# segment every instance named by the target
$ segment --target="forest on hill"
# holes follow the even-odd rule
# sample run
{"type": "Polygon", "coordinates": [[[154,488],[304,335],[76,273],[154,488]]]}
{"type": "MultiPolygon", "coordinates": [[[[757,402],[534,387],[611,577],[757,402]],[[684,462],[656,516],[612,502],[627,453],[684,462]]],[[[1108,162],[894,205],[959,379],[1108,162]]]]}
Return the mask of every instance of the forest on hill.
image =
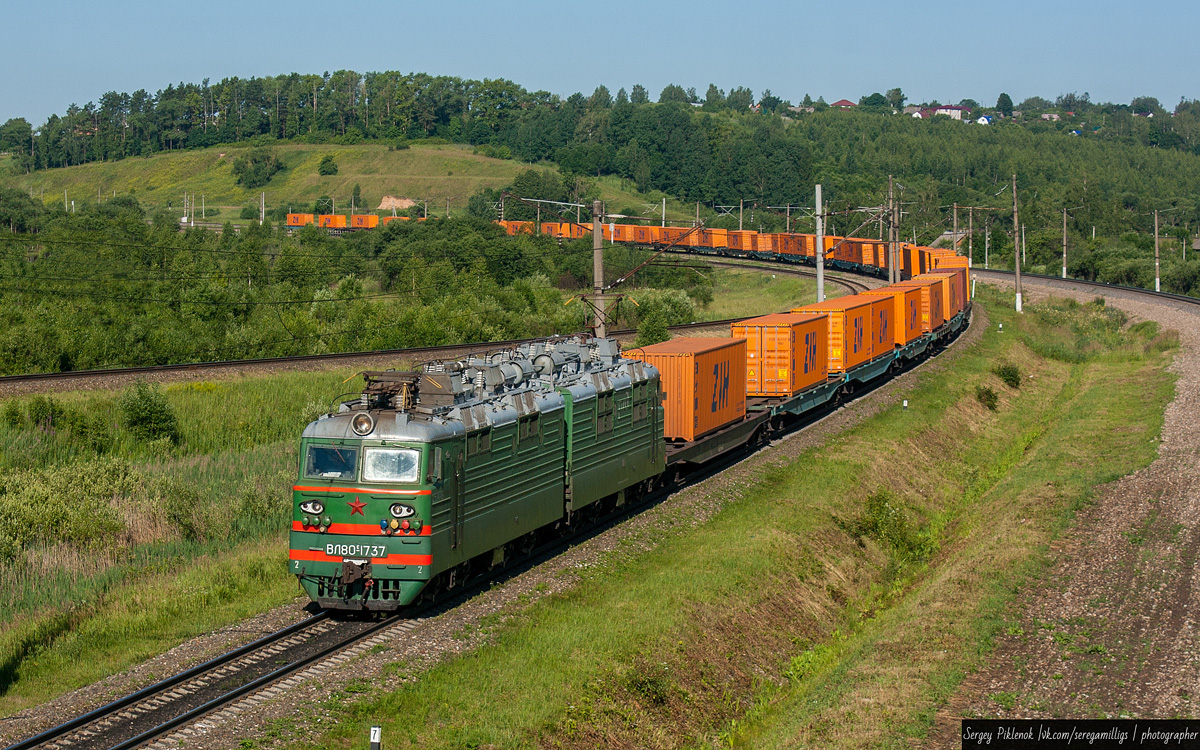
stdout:
{"type": "MultiPolygon", "coordinates": [[[[483,154],[533,163],[553,162],[568,176],[616,175],[633,182],[640,191],[660,190],[681,200],[720,205],[745,201],[768,205],[808,205],[815,180],[830,186],[829,199],[840,206],[871,205],[889,173],[903,180],[924,212],[955,201],[983,205],[1013,172],[1029,190],[1033,220],[1044,203],[1045,213],[1084,204],[1076,223],[1109,234],[1146,227],[1145,214],[1155,208],[1172,209],[1179,225],[1200,221],[1193,197],[1200,185],[1200,102],[1184,100],[1170,113],[1151,97],[1140,97],[1127,105],[1091,102],[1087,94],[1065,94],[1052,101],[1035,96],[1021,103],[1023,120],[999,118],[993,125],[967,125],[942,116],[923,121],[892,113],[906,100],[899,89],[863,97],[853,112],[815,104],[810,113],[764,91],[757,97],[745,86],[726,93],[711,84],[703,97],[678,85],[667,85],[655,102],[640,84],[612,95],[605,86],[564,98],[501,79],[476,80],[393,71],[361,74],[344,70],[325,74],[296,74],[171,85],[154,94],[109,92],[81,107],[75,105],[36,128],[19,117],[0,126],[0,150],[12,153],[14,170],[29,171],[223,144],[249,143],[264,146],[286,141],[349,144],[376,142],[402,145],[412,140],[433,138],[476,146],[483,154]],[[1057,122],[1037,118],[1044,109],[1063,113],[1057,122]]],[[[246,180],[269,181],[279,162],[266,161],[247,169],[246,180]]],[[[1011,115],[1014,105],[1003,93],[994,107],[976,111],[1011,115]]]]}

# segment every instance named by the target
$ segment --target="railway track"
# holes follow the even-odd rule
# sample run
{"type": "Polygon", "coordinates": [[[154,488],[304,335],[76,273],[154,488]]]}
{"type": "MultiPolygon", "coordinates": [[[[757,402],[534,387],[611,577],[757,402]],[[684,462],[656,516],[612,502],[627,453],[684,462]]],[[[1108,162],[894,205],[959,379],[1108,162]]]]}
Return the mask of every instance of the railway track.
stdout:
{"type": "MultiPolygon", "coordinates": [[[[1174,302],[1190,309],[1200,305],[1200,298],[1166,292],[1159,292],[1135,287],[1069,278],[1064,279],[1056,276],[1023,273],[1022,278],[1036,281],[1040,285],[1067,289],[1081,287],[1102,290],[1109,294],[1114,292],[1131,296],[1149,297],[1174,302]]],[[[972,277],[983,279],[990,278],[1010,280],[1016,275],[1011,271],[976,269],[971,270],[972,277]]]]}
{"type": "MultiPolygon", "coordinates": [[[[180,373],[202,377],[207,373],[250,368],[279,368],[307,363],[343,363],[382,358],[404,359],[419,361],[444,358],[449,359],[469,353],[510,348],[531,341],[531,339],[370,351],[215,361],[46,373],[0,376],[0,394],[16,387],[44,383],[83,385],[102,382],[106,379],[120,380],[149,375],[180,373]]],[[[727,259],[715,260],[705,258],[708,265],[732,268],[757,269],[785,275],[815,277],[815,272],[762,261],[737,262],[727,259]]],[[[729,325],[739,319],[723,319],[670,326],[670,330],[676,332],[692,332],[709,329],[728,329],[729,325]]],[[[826,275],[827,282],[841,286],[854,294],[871,288],[862,282],[838,276],[834,277],[826,275]]],[[[635,336],[636,330],[620,329],[609,334],[621,340],[635,336]]]]}
{"type": "Polygon", "coordinates": [[[267,697],[279,691],[275,684],[295,684],[307,670],[322,671],[326,662],[344,661],[384,639],[383,630],[410,630],[422,621],[419,617],[372,622],[334,620],[326,613],[321,613],[117,700],[39,734],[9,746],[6,750],[28,750],[32,748],[87,750],[123,750],[144,745],[181,726],[194,723],[244,697],[261,692],[267,697]]]}
{"type": "Polygon", "coordinates": [[[421,612],[405,618],[392,617],[381,621],[336,620],[323,612],[68,721],[10,746],[4,750],[60,749],[83,750],[128,750],[152,743],[183,727],[183,737],[204,729],[204,718],[221,713],[226,720],[236,717],[236,704],[243,700],[255,703],[271,698],[304,679],[315,676],[362,653],[399,632],[411,630],[425,620],[421,612]]]}
{"type": "MultiPolygon", "coordinates": [[[[779,263],[774,263],[767,261],[742,261],[723,258],[716,260],[705,257],[702,261],[708,265],[730,268],[742,268],[768,270],[775,274],[790,275],[816,279],[816,271],[793,267],[779,263]]],[[[840,275],[831,275],[831,271],[826,271],[825,276],[826,283],[842,286],[853,295],[875,287],[867,283],[840,275]]]]}

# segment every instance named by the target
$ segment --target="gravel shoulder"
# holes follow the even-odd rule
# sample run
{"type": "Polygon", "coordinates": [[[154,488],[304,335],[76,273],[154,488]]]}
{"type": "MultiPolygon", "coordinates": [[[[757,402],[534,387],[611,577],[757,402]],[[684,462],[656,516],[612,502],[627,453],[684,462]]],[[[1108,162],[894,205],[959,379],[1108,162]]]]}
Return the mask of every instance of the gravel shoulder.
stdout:
{"type": "MultiPolygon", "coordinates": [[[[251,698],[241,702],[229,718],[218,715],[169,738],[171,745],[198,749],[235,748],[250,738],[261,744],[286,744],[320,736],[325,726],[319,705],[332,697],[351,702],[366,684],[376,690],[392,690],[445,658],[473,649],[486,642],[497,625],[543,596],[563,591],[578,583],[577,572],[596,565],[618,549],[651,549],[666,535],[683,533],[716,514],[731,488],[753,484],[764,472],[794,460],[799,455],[865,420],[899,399],[917,377],[950,369],[960,353],[977,340],[987,325],[986,315],[978,309],[972,325],[953,345],[934,360],[867,393],[818,422],[777,441],[721,473],[678,492],[661,503],[518,576],[492,587],[458,606],[407,631],[395,630],[389,640],[365,654],[300,681],[296,686],[271,699],[251,698]]],[[[136,668],[0,721],[0,742],[9,742],[32,734],[180,670],[302,618],[302,602],[272,611],[239,626],[194,639],[136,668]]]]}
{"type": "MultiPolygon", "coordinates": [[[[1135,321],[1152,320],[1180,334],[1181,345],[1171,369],[1177,376],[1175,397],[1167,409],[1156,461],[1144,469],[1097,489],[1093,504],[1079,512],[1072,527],[1052,544],[1045,576],[1018,595],[1010,615],[1012,622],[983,669],[969,676],[938,715],[926,746],[940,748],[961,747],[959,720],[963,717],[1024,718],[1163,718],[1196,716],[1200,683],[1196,614],[1200,601],[1195,566],[1200,547],[1200,421],[1196,417],[1200,404],[1200,309],[1181,303],[1149,300],[1120,292],[1106,292],[1107,304],[1121,308],[1135,321]]],[[[1087,301],[1097,297],[1097,289],[1063,283],[1025,280],[1026,299],[1033,302],[1050,294],[1087,301]]],[[[994,278],[997,285],[1012,287],[1011,279],[994,278]]]]}

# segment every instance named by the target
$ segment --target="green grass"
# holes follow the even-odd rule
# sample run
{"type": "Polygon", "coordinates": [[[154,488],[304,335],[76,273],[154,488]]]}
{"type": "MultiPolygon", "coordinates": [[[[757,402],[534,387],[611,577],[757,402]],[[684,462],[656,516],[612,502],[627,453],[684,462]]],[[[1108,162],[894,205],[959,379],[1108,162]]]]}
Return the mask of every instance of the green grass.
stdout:
{"type": "MultiPolygon", "coordinates": [[[[444,196],[454,196],[450,210],[459,214],[465,211],[467,198],[482,187],[497,188],[510,184],[517,174],[532,165],[474,155],[469,146],[415,144],[409,149],[389,151],[387,145],[358,145],[352,146],[281,144],[273,147],[287,167],[264,188],[268,206],[294,204],[297,210],[310,211],[318,196],[335,196],[339,209],[348,208],[353,186],[358,183],[370,209],[377,208],[383,196],[439,199],[429,207],[431,214],[442,215],[445,210],[444,196]],[[339,167],[337,176],[318,176],[317,165],[325,154],[333,155],[339,167]]],[[[69,200],[88,201],[119,195],[133,194],[147,206],[166,208],[168,201],[181,208],[184,191],[204,196],[207,205],[221,208],[219,221],[236,220],[241,207],[257,201],[260,191],[237,187],[231,164],[248,147],[240,145],[165,153],[35,172],[31,175],[13,174],[11,169],[0,170],[0,184],[30,192],[53,204],[62,200],[65,189],[69,200]]]]}
{"type": "Polygon", "coordinates": [[[766,469],[749,487],[729,489],[724,508],[703,525],[680,534],[658,530],[659,546],[648,552],[637,542],[619,547],[569,591],[508,612],[507,623],[490,622],[493,640],[466,655],[452,658],[392,692],[371,690],[352,703],[343,698],[324,706],[338,725],[312,746],[357,747],[368,724],[382,724],[393,747],[596,747],[615,742],[644,747],[739,746],[905,746],[928,729],[935,708],[987,650],[1015,588],[1043,562],[1046,542],[1090,496],[1093,486],[1149,463],[1172,384],[1163,355],[1144,352],[1145,342],[1134,334],[1081,363],[1039,357],[1024,341],[1051,343],[1062,333],[1031,315],[1019,320],[988,296],[993,323],[982,342],[958,358],[950,371],[927,374],[907,394],[909,409],[894,407],[784,466],[766,469]],[[1000,360],[1014,362],[1033,377],[1018,391],[1007,389],[990,370],[1000,360]],[[974,387],[985,382],[1002,394],[997,413],[975,403],[974,387]],[[871,510],[867,499],[880,493],[889,500],[871,510]],[[878,514],[899,516],[886,525],[878,514]]]}
{"type": "Polygon", "coordinates": [[[201,557],[184,565],[165,559],[155,566],[143,566],[128,584],[113,589],[99,601],[86,606],[51,611],[19,620],[0,631],[0,715],[9,715],[73,689],[88,685],[158,654],[187,639],[243,619],[292,600],[296,593],[295,580],[287,571],[283,540],[277,535],[224,553],[201,557]]]}
{"type": "MultiPolygon", "coordinates": [[[[786,312],[792,308],[813,303],[816,298],[816,284],[815,279],[790,275],[765,273],[760,270],[738,270],[721,268],[705,272],[711,274],[714,281],[714,299],[710,304],[698,310],[698,320],[716,320],[754,316],[778,312],[786,312]]],[[[847,293],[843,288],[834,284],[826,284],[826,298],[833,298],[847,293]]],[[[692,264],[703,265],[703,258],[693,258],[692,264]]]]}

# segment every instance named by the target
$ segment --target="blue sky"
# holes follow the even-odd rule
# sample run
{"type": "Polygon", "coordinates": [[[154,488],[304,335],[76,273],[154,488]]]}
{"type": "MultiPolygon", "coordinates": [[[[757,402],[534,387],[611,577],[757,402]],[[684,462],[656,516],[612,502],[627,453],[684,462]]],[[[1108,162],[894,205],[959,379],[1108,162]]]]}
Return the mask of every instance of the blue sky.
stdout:
{"type": "Polygon", "coordinates": [[[1090,92],[1093,101],[1128,102],[1137,95],[1157,96],[1170,109],[1183,97],[1200,98],[1199,2],[1171,0],[1150,4],[1103,1],[911,2],[671,2],[609,0],[601,4],[457,0],[416,4],[364,4],[211,0],[205,4],[134,1],[115,3],[44,0],[4,4],[0,68],[0,121],[23,116],[38,126],[51,114],[98,99],[105,91],[159,90],[171,82],[341,70],[423,72],[475,78],[508,78],[531,90],[543,89],[564,95],[605,84],[614,92],[641,82],[655,98],[667,83],[696,87],[702,96],[710,81],[725,90],[746,85],[758,96],[764,88],[795,103],[807,93],[834,101],[900,86],[911,101],[975,99],[990,106],[1002,90],[1018,102],[1032,94],[1051,98],[1065,92],[1090,92]]]}

